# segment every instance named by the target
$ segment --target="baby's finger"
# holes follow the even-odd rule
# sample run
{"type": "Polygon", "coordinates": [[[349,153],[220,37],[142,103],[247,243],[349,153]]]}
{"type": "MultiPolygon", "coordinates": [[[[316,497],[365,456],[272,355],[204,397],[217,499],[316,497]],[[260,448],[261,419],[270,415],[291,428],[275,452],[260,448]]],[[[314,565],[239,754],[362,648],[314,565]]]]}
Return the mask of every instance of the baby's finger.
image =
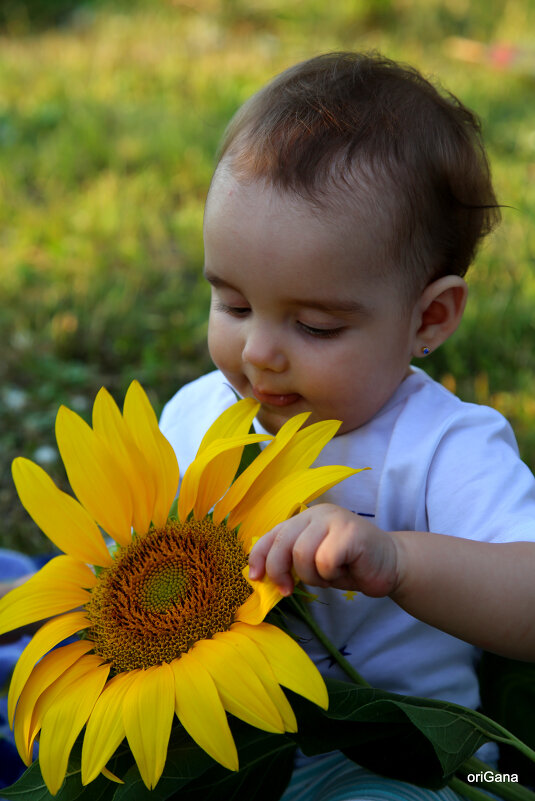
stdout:
{"type": "Polygon", "coordinates": [[[294,588],[294,581],[292,573],[293,561],[293,546],[306,524],[301,515],[296,516],[280,524],[261,538],[257,545],[263,544],[262,552],[265,556],[265,571],[269,577],[277,586],[283,595],[290,595],[294,588]]]}
{"type": "Polygon", "coordinates": [[[249,567],[249,577],[253,580],[259,580],[265,575],[265,568],[266,558],[271,548],[277,534],[278,527],[276,527],[259,538],[250,553],[248,561],[249,567]]]}
{"type": "Polygon", "coordinates": [[[312,518],[295,541],[292,554],[293,564],[294,569],[301,581],[306,584],[318,587],[325,587],[329,586],[329,582],[320,574],[316,561],[316,555],[317,551],[327,534],[327,530],[323,521],[317,518],[312,518]]]}

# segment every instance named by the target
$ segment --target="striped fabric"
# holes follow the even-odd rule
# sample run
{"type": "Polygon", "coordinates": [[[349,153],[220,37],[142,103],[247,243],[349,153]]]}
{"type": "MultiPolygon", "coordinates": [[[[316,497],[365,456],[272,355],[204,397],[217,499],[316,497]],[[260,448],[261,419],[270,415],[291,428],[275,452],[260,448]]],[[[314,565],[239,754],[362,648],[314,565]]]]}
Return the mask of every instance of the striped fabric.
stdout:
{"type": "Polygon", "coordinates": [[[435,791],[422,788],[403,782],[381,777],[363,768],[346,758],[339,752],[332,752],[295,769],[291,781],[280,801],[460,801],[461,797],[448,787],[435,791]]]}

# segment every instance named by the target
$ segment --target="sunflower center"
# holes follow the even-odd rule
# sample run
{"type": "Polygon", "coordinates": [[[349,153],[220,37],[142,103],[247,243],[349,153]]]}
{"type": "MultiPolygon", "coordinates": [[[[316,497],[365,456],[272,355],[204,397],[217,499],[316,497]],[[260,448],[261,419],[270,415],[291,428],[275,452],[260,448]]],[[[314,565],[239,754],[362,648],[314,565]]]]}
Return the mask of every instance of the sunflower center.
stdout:
{"type": "Polygon", "coordinates": [[[146,576],[146,580],[140,589],[140,605],[149,612],[165,612],[180,598],[188,583],[187,577],[181,569],[180,565],[171,563],[162,565],[156,565],[152,573],[146,576]]]}
{"type": "Polygon", "coordinates": [[[137,538],[117,553],[113,566],[102,571],[86,608],[91,624],[88,634],[95,643],[94,651],[110,662],[115,672],[144,668],[171,661],[189,650],[198,640],[212,637],[215,633],[228,630],[234,621],[236,611],[253,591],[241,573],[248,560],[235,532],[224,525],[215,526],[209,519],[185,522],[169,521],[163,529],[150,531],[146,536],[137,538]]]}

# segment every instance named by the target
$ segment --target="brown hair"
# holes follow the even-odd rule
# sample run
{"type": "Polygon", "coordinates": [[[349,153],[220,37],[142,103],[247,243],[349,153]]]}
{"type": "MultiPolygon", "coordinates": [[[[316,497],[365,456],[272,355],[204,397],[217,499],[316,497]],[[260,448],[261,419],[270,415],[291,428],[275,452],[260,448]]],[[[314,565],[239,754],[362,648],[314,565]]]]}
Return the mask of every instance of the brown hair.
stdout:
{"type": "Polygon", "coordinates": [[[474,257],[479,242],[500,219],[478,120],[455,96],[439,90],[414,69],[397,63],[378,54],[341,52],[321,55],[287,69],[241,106],[228,127],[219,153],[238,178],[265,179],[276,188],[297,192],[321,208],[343,207],[356,210],[367,223],[375,220],[377,240],[386,267],[399,269],[410,295],[438,277],[449,274],[464,275],[474,257]],[[333,187],[344,191],[333,193],[333,187]]]}

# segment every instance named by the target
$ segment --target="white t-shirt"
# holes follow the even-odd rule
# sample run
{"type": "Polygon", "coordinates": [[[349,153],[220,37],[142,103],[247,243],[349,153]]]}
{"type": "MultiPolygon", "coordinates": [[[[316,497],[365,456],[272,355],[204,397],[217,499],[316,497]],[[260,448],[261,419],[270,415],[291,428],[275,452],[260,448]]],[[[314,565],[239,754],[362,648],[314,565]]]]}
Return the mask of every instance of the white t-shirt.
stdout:
{"type": "MultiPolygon", "coordinates": [[[[492,408],[462,402],[419,369],[413,369],[384,407],[366,425],[331,440],[314,465],[333,464],[372,468],[351,477],[321,496],[316,502],[331,502],[373,519],[380,529],[428,531],[488,542],[535,541],[535,478],[519,457],[515,438],[509,423],[492,408]]],[[[479,704],[479,691],[475,668],[479,654],[476,648],[412,617],[387,598],[369,598],[361,594],[332,589],[309,588],[319,598],[309,606],[324,631],[366,680],[376,687],[396,693],[446,699],[475,709],[479,704]]],[[[219,371],[215,371],[183,387],[166,406],[161,417],[161,429],[175,450],[182,475],[194,458],[203,434],[218,415],[235,401],[235,394],[219,371]]],[[[295,621],[294,631],[302,637],[302,644],[325,677],[347,678],[301,622],[295,621]]]]}

